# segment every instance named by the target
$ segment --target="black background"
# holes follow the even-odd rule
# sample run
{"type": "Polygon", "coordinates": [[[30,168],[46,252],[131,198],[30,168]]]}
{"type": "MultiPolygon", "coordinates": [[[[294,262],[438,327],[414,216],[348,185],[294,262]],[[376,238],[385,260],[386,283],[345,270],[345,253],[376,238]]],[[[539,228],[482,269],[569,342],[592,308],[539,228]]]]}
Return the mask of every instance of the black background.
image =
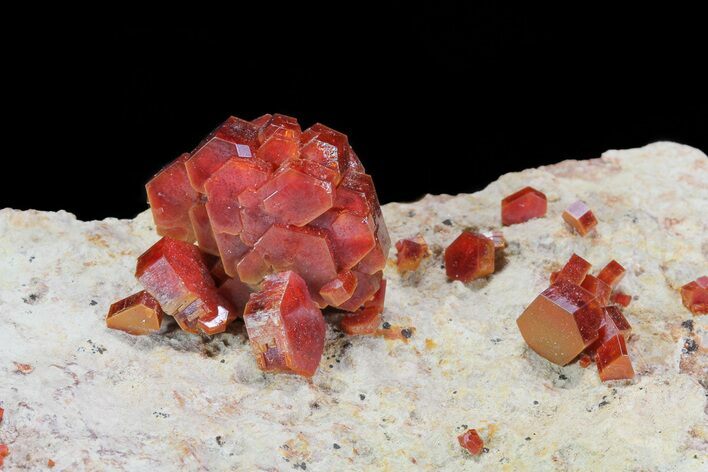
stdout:
{"type": "Polygon", "coordinates": [[[270,4],[265,12],[226,12],[218,10],[195,14],[185,23],[160,18],[134,22],[29,20],[14,32],[4,31],[4,104],[6,148],[0,206],[70,211],[82,218],[131,217],[146,207],[143,185],[151,175],[181,152],[191,150],[204,135],[231,114],[250,119],[269,111],[297,116],[304,128],[317,120],[346,133],[376,184],[382,201],[411,201],[427,193],[455,193],[476,191],[506,172],[572,158],[591,158],[610,148],[636,147],[658,140],[675,140],[708,151],[708,115],[705,68],[708,48],[706,26],[697,12],[638,9],[623,13],[615,9],[572,11],[532,8],[514,9],[490,5],[469,7],[400,3],[365,11],[335,11],[330,7],[302,11],[298,4],[286,9],[270,4]]]}

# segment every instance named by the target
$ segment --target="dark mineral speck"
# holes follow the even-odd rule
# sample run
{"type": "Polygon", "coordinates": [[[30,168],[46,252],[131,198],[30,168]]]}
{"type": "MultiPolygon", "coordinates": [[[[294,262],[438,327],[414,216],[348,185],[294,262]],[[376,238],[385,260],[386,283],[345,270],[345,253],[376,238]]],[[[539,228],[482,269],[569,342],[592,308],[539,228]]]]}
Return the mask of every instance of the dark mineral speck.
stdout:
{"type": "Polygon", "coordinates": [[[385,329],[390,329],[391,326],[389,322],[385,322],[382,324],[382,328],[385,329]]]}
{"type": "Polygon", "coordinates": [[[335,449],[339,449],[342,447],[336,443],[333,443],[333,448],[335,449]]]}
{"type": "Polygon", "coordinates": [[[452,221],[450,219],[446,219],[444,220],[443,220],[442,224],[449,226],[452,226],[452,221]]]}
{"type": "Polygon", "coordinates": [[[361,399],[362,401],[365,400],[366,396],[365,394],[359,394],[360,401],[361,399]]]}
{"type": "Polygon", "coordinates": [[[91,300],[90,302],[90,306],[94,306],[97,305],[98,302],[95,300],[91,300]]]}
{"type": "Polygon", "coordinates": [[[406,328],[405,328],[401,330],[401,334],[405,339],[411,338],[412,334],[412,332],[410,329],[406,328]]]}
{"type": "Polygon", "coordinates": [[[694,339],[686,339],[684,344],[683,351],[686,353],[690,353],[694,352],[698,350],[698,345],[694,339]]]}
{"type": "Polygon", "coordinates": [[[682,327],[690,331],[691,332],[693,332],[694,328],[694,323],[692,319],[687,319],[689,320],[686,320],[681,323],[682,327]]]}
{"type": "Polygon", "coordinates": [[[568,379],[567,376],[563,375],[565,374],[560,374],[559,377],[560,380],[566,380],[568,379]]]}
{"type": "Polygon", "coordinates": [[[216,436],[215,440],[219,446],[223,446],[224,442],[223,437],[219,435],[220,436],[216,436]]]}

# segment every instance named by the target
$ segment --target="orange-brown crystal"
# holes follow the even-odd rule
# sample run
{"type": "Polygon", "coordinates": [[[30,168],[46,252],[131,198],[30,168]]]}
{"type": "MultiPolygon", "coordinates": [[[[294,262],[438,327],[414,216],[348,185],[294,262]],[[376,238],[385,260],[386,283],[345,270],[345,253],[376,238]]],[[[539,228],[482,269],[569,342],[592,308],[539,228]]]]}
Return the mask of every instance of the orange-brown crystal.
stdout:
{"type": "Polygon", "coordinates": [[[630,379],[634,377],[634,372],[630,358],[627,349],[625,340],[623,335],[619,333],[602,344],[598,350],[596,356],[596,361],[600,377],[602,381],[630,379]]]}
{"type": "Polygon", "coordinates": [[[597,277],[599,279],[608,285],[613,289],[617,286],[624,276],[626,272],[623,266],[619,264],[616,260],[611,260],[600,272],[597,277]]]}
{"type": "Polygon", "coordinates": [[[589,262],[576,254],[572,254],[569,260],[566,264],[560,271],[552,273],[550,279],[551,284],[556,282],[562,280],[578,285],[582,283],[589,272],[592,266],[589,262]]]}
{"type": "Polygon", "coordinates": [[[483,441],[475,429],[470,429],[458,437],[459,444],[471,454],[474,455],[479,455],[483,451],[484,445],[483,441]]]}
{"type": "Polygon", "coordinates": [[[682,303],[695,315],[701,315],[708,314],[708,276],[703,276],[681,287],[682,303]]]}
{"type": "Polygon", "coordinates": [[[504,198],[501,202],[501,212],[502,224],[506,226],[524,222],[534,218],[545,216],[547,209],[547,200],[545,194],[531,187],[526,187],[504,198]]]}
{"type": "Polygon", "coordinates": [[[579,234],[583,236],[590,232],[597,224],[597,220],[588,206],[583,201],[576,201],[565,210],[562,215],[563,219],[579,234]]]}
{"type": "Polygon", "coordinates": [[[572,360],[597,338],[603,314],[600,304],[595,296],[580,286],[561,280],[555,283],[543,292],[531,303],[517,320],[518,326],[525,341],[539,355],[558,365],[564,365],[572,360]]]}
{"type": "Polygon", "coordinates": [[[150,294],[143,290],[111,305],[106,320],[107,327],[113,329],[121,330],[134,335],[142,335],[151,334],[159,331],[162,322],[163,312],[158,303],[150,294]]]}
{"type": "Polygon", "coordinates": [[[459,280],[465,283],[469,282],[478,278],[486,276],[494,272],[495,264],[495,253],[494,244],[492,240],[480,234],[464,231],[463,233],[448,246],[445,251],[445,266],[447,277],[453,280],[459,280]]]}
{"type": "Polygon", "coordinates": [[[423,237],[419,235],[412,239],[403,239],[396,242],[395,246],[397,250],[397,268],[400,273],[417,270],[423,259],[429,255],[428,246],[423,237]]]}

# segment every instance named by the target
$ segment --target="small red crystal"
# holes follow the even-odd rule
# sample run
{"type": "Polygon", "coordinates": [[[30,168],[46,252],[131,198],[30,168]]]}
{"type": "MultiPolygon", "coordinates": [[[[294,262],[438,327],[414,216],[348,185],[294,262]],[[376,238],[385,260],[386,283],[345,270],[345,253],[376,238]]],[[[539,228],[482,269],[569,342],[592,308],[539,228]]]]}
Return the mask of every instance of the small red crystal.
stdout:
{"type": "Polygon", "coordinates": [[[310,377],[314,374],[319,364],[324,347],[325,329],[325,322],[320,310],[310,297],[305,281],[293,271],[287,271],[266,277],[261,291],[252,294],[244,312],[244,321],[251,345],[260,369],[266,371],[287,372],[310,377]]]}
{"type": "Polygon", "coordinates": [[[217,294],[214,282],[204,261],[203,255],[195,245],[164,237],[138,258],[136,276],[147,292],[157,300],[165,313],[173,316],[183,330],[194,333],[200,328],[207,334],[222,333],[237,314],[227,301],[217,294]]]}
{"type": "Polygon", "coordinates": [[[690,282],[683,286],[680,289],[683,305],[690,310],[695,315],[699,315],[708,314],[708,276],[702,276],[694,281],[690,282]]]}
{"type": "Polygon", "coordinates": [[[551,273],[550,281],[551,285],[557,281],[564,280],[573,284],[579,285],[584,281],[592,266],[590,263],[581,257],[574,253],[565,265],[560,271],[551,273]]]}
{"type": "Polygon", "coordinates": [[[499,251],[505,249],[507,246],[507,242],[502,232],[494,230],[496,231],[487,231],[480,234],[492,240],[493,241],[495,250],[499,251]]]}
{"type": "Polygon", "coordinates": [[[560,279],[543,292],[531,303],[516,321],[524,339],[531,348],[541,356],[558,365],[566,365],[598,338],[598,333],[604,314],[596,297],[582,287],[560,279]]]}
{"type": "Polygon", "coordinates": [[[0,408],[0,422],[2,422],[4,414],[4,410],[1,406],[0,408]]]}
{"type": "Polygon", "coordinates": [[[545,216],[547,209],[547,200],[545,194],[531,187],[526,187],[504,198],[501,203],[501,210],[502,224],[506,226],[524,222],[531,219],[545,216]]]}
{"type": "Polygon", "coordinates": [[[587,354],[584,353],[580,355],[579,363],[580,367],[585,368],[587,368],[592,362],[592,357],[587,354]]]}
{"type": "Polygon", "coordinates": [[[219,253],[217,242],[214,235],[205,204],[201,203],[194,204],[189,211],[189,215],[196,239],[200,249],[205,252],[212,255],[218,255],[219,253]]]}
{"type": "Polygon", "coordinates": [[[586,348],[585,352],[589,354],[594,355],[602,344],[618,334],[622,334],[626,341],[631,335],[631,326],[620,310],[615,306],[607,306],[603,308],[603,316],[598,333],[598,339],[586,348]]]}
{"type": "Polygon", "coordinates": [[[630,306],[629,305],[632,299],[631,295],[626,294],[622,292],[616,292],[612,294],[610,298],[611,302],[618,304],[624,307],[630,306]]]}
{"type": "Polygon", "coordinates": [[[143,290],[111,305],[106,320],[107,327],[113,329],[121,330],[134,335],[142,335],[151,334],[159,331],[162,322],[163,312],[157,300],[143,290]]]}
{"type": "Polygon", "coordinates": [[[478,455],[482,453],[485,444],[475,429],[470,429],[458,437],[458,441],[461,447],[467,450],[470,454],[474,455],[478,455]]]}
{"type": "Polygon", "coordinates": [[[629,379],[634,378],[634,371],[628,353],[625,340],[623,334],[617,334],[601,345],[597,351],[596,360],[599,374],[602,381],[629,379]]]}
{"type": "Polygon", "coordinates": [[[396,242],[395,246],[397,250],[397,268],[400,273],[404,273],[410,271],[416,271],[423,259],[429,255],[427,243],[425,241],[419,234],[413,239],[403,239],[396,242]]]}
{"type": "Polygon", "coordinates": [[[0,444],[0,467],[2,467],[4,463],[4,459],[9,455],[9,450],[8,446],[4,444],[0,444]]]}
{"type": "Polygon", "coordinates": [[[581,284],[581,286],[596,296],[601,304],[603,305],[608,304],[612,290],[612,288],[597,277],[590,274],[587,274],[581,284]]]}
{"type": "Polygon", "coordinates": [[[449,245],[445,251],[445,266],[447,277],[453,280],[459,280],[466,283],[478,278],[486,276],[494,272],[495,255],[494,244],[492,240],[479,234],[465,231],[449,245]]]}
{"type": "Polygon", "coordinates": [[[372,299],[364,304],[364,307],[353,314],[344,316],[340,322],[340,328],[346,333],[350,335],[367,335],[376,333],[378,328],[381,323],[381,315],[384,309],[384,305],[386,288],[386,281],[383,280],[378,291],[372,299]]]}
{"type": "Polygon", "coordinates": [[[597,220],[588,206],[582,201],[576,201],[565,210],[562,215],[563,219],[582,236],[584,236],[597,226],[597,220]]]}
{"type": "Polygon", "coordinates": [[[186,152],[160,171],[145,185],[149,202],[158,234],[190,242],[194,241],[194,233],[189,215],[189,210],[197,202],[198,194],[191,186],[186,172],[185,163],[190,156],[186,152]]]}
{"type": "Polygon", "coordinates": [[[320,290],[320,294],[327,303],[334,306],[341,304],[352,297],[357,285],[357,279],[351,271],[347,270],[338,274],[336,278],[325,284],[324,284],[320,290]]]}
{"type": "Polygon", "coordinates": [[[597,277],[612,288],[612,289],[616,288],[624,276],[626,272],[625,268],[621,265],[615,260],[611,260],[600,272],[597,277]]]}

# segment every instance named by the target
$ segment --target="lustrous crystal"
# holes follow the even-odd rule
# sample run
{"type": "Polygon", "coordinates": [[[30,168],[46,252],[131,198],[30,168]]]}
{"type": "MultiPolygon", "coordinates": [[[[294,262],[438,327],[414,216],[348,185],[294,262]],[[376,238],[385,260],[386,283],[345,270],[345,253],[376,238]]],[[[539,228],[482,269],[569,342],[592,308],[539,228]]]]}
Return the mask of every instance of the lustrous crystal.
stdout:
{"type": "Polygon", "coordinates": [[[631,326],[620,310],[615,306],[605,306],[603,309],[603,315],[598,332],[598,338],[584,350],[586,353],[594,355],[601,345],[617,334],[622,334],[626,341],[631,335],[631,326]]]}
{"type": "Polygon", "coordinates": [[[623,266],[619,264],[616,260],[611,260],[600,272],[597,277],[612,288],[612,289],[616,288],[624,276],[626,272],[623,266]]]}
{"type": "Polygon", "coordinates": [[[324,347],[325,329],[325,322],[321,312],[310,296],[304,280],[296,272],[288,271],[267,276],[260,291],[252,294],[244,312],[244,320],[249,339],[259,367],[264,371],[287,372],[310,377],[314,374],[319,364],[324,347]]]}
{"type": "Polygon", "coordinates": [[[590,263],[581,257],[574,253],[565,265],[560,271],[551,273],[550,282],[552,284],[560,280],[564,280],[573,284],[579,285],[584,281],[592,266],[590,263]]]}
{"type": "Polygon", "coordinates": [[[583,288],[564,280],[559,280],[543,292],[531,303],[517,320],[518,326],[525,341],[539,355],[558,365],[566,365],[598,338],[598,331],[604,314],[596,297],[583,288]]]}
{"type": "Polygon", "coordinates": [[[703,276],[682,286],[680,290],[683,304],[687,308],[695,315],[699,314],[700,315],[708,314],[708,276],[703,276]]]}
{"type": "Polygon", "coordinates": [[[587,274],[581,284],[581,286],[597,297],[599,302],[603,305],[608,304],[612,290],[612,288],[604,282],[597,277],[590,274],[587,274]]]}
{"type": "Polygon", "coordinates": [[[384,305],[386,288],[386,281],[382,280],[379,289],[371,300],[365,303],[363,307],[353,314],[344,316],[340,322],[341,329],[346,333],[352,335],[367,335],[376,333],[378,328],[381,323],[381,315],[384,309],[384,305]]]}
{"type": "Polygon", "coordinates": [[[199,329],[208,334],[223,332],[236,315],[230,304],[217,293],[215,285],[199,249],[195,245],[164,237],[138,258],[136,276],[146,291],[158,301],[164,312],[174,317],[183,330],[194,333],[199,329]]]}
{"type": "Polygon", "coordinates": [[[196,203],[189,211],[189,215],[199,248],[203,251],[213,255],[218,255],[219,252],[217,244],[210,220],[207,213],[206,206],[202,203],[196,203]]]}
{"type": "Polygon", "coordinates": [[[111,305],[106,320],[107,327],[113,329],[121,330],[134,335],[142,335],[151,334],[159,331],[162,322],[163,312],[158,302],[149,294],[143,290],[111,305]]]}
{"type": "Polygon", "coordinates": [[[525,222],[531,219],[545,216],[547,209],[547,200],[545,194],[531,187],[526,187],[504,198],[501,202],[501,212],[502,224],[506,226],[525,222]]]}
{"type": "Polygon", "coordinates": [[[507,246],[507,242],[502,232],[496,230],[494,231],[486,231],[481,234],[486,237],[493,241],[495,250],[499,251],[505,249],[507,246]]]}
{"type": "Polygon", "coordinates": [[[478,455],[482,453],[485,444],[475,429],[469,429],[463,434],[458,436],[458,441],[461,447],[467,450],[470,454],[474,455],[478,455]]]}
{"type": "Polygon", "coordinates": [[[198,194],[191,186],[186,172],[185,163],[190,155],[186,152],[160,171],[145,185],[149,202],[158,234],[189,242],[193,242],[195,238],[194,231],[190,220],[189,211],[198,199],[198,194]]]}
{"type": "Polygon", "coordinates": [[[572,204],[563,212],[562,217],[579,235],[584,236],[596,227],[597,221],[593,213],[587,205],[582,201],[577,201],[572,204]]]}
{"type": "Polygon", "coordinates": [[[395,246],[397,250],[397,268],[400,273],[417,270],[423,259],[429,256],[428,246],[422,236],[419,235],[411,239],[403,239],[396,242],[395,246]]]}
{"type": "Polygon", "coordinates": [[[493,240],[479,234],[466,231],[463,231],[461,235],[456,239],[446,248],[444,257],[446,273],[449,279],[458,280],[466,283],[478,278],[486,276],[494,272],[495,252],[493,240]]]}
{"type": "Polygon", "coordinates": [[[630,379],[634,377],[634,372],[630,358],[628,353],[624,336],[621,334],[617,334],[606,341],[598,348],[596,356],[596,361],[599,374],[602,381],[630,379]]]}
{"type": "Polygon", "coordinates": [[[622,292],[616,292],[612,294],[610,298],[611,302],[615,303],[624,307],[628,307],[632,299],[633,298],[629,295],[622,292]]]}
{"type": "Polygon", "coordinates": [[[349,269],[338,274],[336,278],[323,285],[319,292],[323,299],[330,305],[336,306],[342,304],[352,296],[357,286],[357,279],[349,269]]]}

